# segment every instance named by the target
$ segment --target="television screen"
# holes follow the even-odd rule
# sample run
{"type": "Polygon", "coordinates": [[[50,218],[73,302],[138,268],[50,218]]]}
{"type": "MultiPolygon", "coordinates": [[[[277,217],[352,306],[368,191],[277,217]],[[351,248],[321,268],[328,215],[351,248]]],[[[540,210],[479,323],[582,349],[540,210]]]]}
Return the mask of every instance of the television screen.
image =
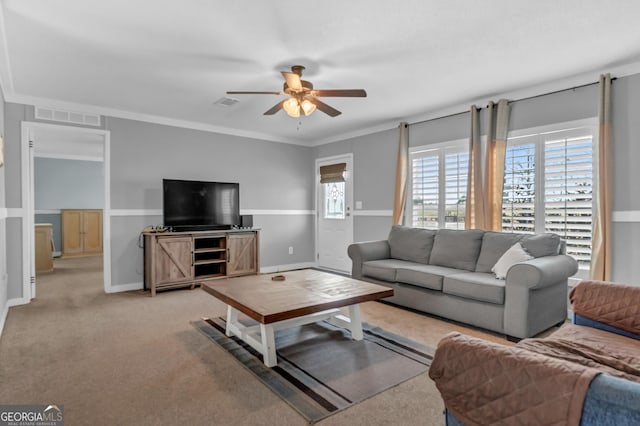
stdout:
{"type": "Polygon", "coordinates": [[[233,183],[163,179],[163,205],[164,225],[178,230],[219,229],[229,228],[240,225],[239,204],[239,183],[233,183]]]}

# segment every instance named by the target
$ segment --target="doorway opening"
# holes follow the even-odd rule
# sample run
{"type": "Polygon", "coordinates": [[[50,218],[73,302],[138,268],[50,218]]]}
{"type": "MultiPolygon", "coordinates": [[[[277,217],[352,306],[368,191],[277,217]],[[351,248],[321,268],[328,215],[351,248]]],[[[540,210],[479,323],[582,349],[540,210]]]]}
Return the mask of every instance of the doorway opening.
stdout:
{"type": "Polygon", "coordinates": [[[23,224],[23,295],[24,303],[28,303],[36,296],[39,279],[44,284],[55,280],[56,276],[71,272],[76,274],[88,273],[87,284],[96,283],[96,276],[100,276],[99,292],[111,292],[110,276],[109,206],[109,131],[32,122],[22,122],[23,194],[25,217],[23,224]]]}

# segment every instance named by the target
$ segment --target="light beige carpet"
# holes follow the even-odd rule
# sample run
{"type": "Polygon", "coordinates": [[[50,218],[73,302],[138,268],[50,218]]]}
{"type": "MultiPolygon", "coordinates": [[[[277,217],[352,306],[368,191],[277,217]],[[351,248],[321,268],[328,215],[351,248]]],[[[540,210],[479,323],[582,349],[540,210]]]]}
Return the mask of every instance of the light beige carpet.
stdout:
{"type": "MultiPolygon", "coordinates": [[[[147,292],[138,291],[106,295],[103,290],[101,258],[56,259],[54,273],[38,275],[37,298],[31,304],[10,308],[0,343],[0,404],[64,404],[66,425],[176,425],[305,425],[305,419],[256,379],[234,359],[193,328],[190,322],[199,318],[225,315],[225,306],[199,289],[160,292],[152,299],[147,292]]],[[[320,425],[443,425],[442,402],[431,380],[423,374],[322,421],[320,425]]],[[[505,343],[502,338],[380,303],[371,302],[362,306],[363,320],[432,348],[445,333],[455,330],[505,343]]]]}

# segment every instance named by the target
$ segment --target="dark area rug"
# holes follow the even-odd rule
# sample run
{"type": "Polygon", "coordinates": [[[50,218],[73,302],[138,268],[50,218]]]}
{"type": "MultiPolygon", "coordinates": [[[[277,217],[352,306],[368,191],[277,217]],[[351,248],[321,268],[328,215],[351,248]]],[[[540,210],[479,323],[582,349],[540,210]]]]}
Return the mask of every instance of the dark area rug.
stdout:
{"type": "Polygon", "coordinates": [[[363,323],[364,337],[362,341],[352,341],[349,331],[323,321],[317,323],[276,331],[276,341],[278,365],[272,368],[264,366],[261,355],[248,345],[235,337],[230,338],[225,335],[226,321],[222,317],[191,322],[197,329],[226,350],[268,387],[294,408],[312,424],[427,371],[431,363],[433,350],[369,324],[363,323]]]}

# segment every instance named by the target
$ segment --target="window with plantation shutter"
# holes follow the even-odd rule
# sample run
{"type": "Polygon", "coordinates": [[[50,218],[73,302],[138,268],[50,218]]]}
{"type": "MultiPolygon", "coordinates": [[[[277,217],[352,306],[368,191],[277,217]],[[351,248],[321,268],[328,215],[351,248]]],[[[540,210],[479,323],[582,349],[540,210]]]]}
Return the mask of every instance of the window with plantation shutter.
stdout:
{"type": "Polygon", "coordinates": [[[595,128],[590,126],[553,130],[508,138],[505,162],[505,170],[503,200],[503,231],[531,233],[554,232],[566,241],[566,252],[578,261],[580,268],[579,277],[586,278],[590,265],[593,215],[594,153],[594,142],[595,128]]]}
{"type": "Polygon", "coordinates": [[[559,234],[567,243],[567,253],[575,258],[581,266],[585,267],[589,266],[591,251],[592,223],[593,152],[593,141],[591,136],[570,137],[552,137],[545,142],[545,190],[544,194],[545,216],[545,231],[559,234]]]}
{"type": "Polygon", "coordinates": [[[516,143],[508,144],[505,159],[505,175],[504,179],[502,224],[503,231],[520,232],[535,232],[535,203],[535,164],[535,143],[525,141],[516,143]]]}
{"type": "Polygon", "coordinates": [[[416,227],[434,229],[442,228],[453,229],[464,229],[468,166],[469,159],[468,150],[468,141],[456,141],[432,147],[414,148],[411,153],[411,182],[410,186],[411,220],[411,226],[416,227]]]}
{"type": "Polygon", "coordinates": [[[444,182],[445,203],[444,222],[445,228],[450,229],[465,229],[465,214],[469,160],[469,151],[463,152],[458,149],[449,149],[444,152],[445,175],[444,182]]]}
{"type": "Polygon", "coordinates": [[[439,201],[439,154],[436,152],[420,156],[412,159],[412,226],[416,227],[437,229],[439,227],[438,223],[439,201]]]}

